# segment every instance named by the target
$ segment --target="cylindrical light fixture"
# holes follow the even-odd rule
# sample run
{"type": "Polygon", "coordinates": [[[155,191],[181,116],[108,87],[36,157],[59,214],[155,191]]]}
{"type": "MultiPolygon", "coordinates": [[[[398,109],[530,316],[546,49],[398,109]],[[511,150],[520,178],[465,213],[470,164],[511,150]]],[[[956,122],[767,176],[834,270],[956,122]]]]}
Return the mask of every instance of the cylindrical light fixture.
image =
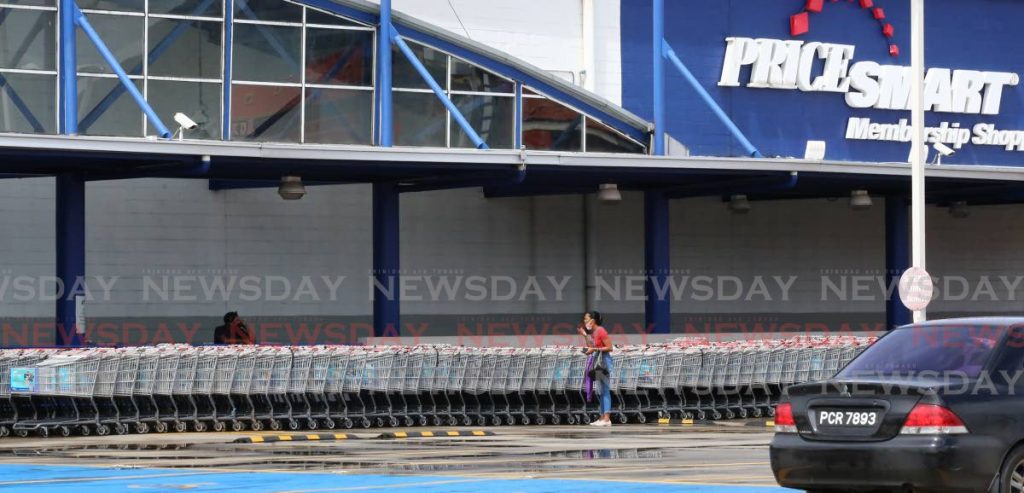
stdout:
{"type": "Polygon", "coordinates": [[[964,219],[969,217],[970,213],[966,201],[956,201],[951,203],[949,207],[949,213],[951,217],[958,219],[964,219]]]}
{"type": "Polygon", "coordinates": [[[278,191],[279,196],[285,200],[300,200],[306,193],[306,191],[300,176],[282,176],[278,191]]]}
{"type": "Polygon", "coordinates": [[[620,202],[622,199],[621,193],[618,189],[617,184],[600,184],[599,186],[598,197],[601,202],[607,204],[614,204],[620,202]]]}
{"type": "Polygon", "coordinates": [[[854,210],[865,210],[872,207],[873,203],[871,198],[866,190],[852,190],[849,205],[854,210]]]}
{"type": "Polygon", "coordinates": [[[751,208],[751,205],[746,195],[739,194],[737,195],[732,195],[729,200],[728,207],[731,212],[738,214],[745,214],[749,212],[751,208]]]}

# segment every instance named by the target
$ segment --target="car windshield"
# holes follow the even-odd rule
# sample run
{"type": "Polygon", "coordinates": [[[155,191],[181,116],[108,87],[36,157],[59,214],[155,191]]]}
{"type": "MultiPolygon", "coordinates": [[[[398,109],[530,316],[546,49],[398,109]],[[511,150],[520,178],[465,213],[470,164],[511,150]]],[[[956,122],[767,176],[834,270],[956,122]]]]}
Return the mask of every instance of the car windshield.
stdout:
{"type": "Polygon", "coordinates": [[[915,326],[897,330],[880,339],[852,362],[838,374],[837,378],[860,378],[871,377],[894,378],[937,378],[953,376],[977,378],[1006,332],[1006,328],[993,326],[940,326],[915,326]]]}

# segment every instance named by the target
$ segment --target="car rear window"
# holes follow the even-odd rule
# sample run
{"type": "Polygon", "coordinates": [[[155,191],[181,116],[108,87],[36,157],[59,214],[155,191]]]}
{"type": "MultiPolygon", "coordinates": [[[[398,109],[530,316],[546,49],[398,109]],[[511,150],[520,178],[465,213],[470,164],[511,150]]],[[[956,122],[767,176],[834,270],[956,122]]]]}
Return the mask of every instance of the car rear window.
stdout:
{"type": "Polygon", "coordinates": [[[989,326],[940,326],[914,326],[893,331],[880,339],[865,351],[838,374],[839,378],[862,378],[868,376],[901,378],[959,376],[974,378],[978,377],[1006,333],[1005,327],[989,326]]]}

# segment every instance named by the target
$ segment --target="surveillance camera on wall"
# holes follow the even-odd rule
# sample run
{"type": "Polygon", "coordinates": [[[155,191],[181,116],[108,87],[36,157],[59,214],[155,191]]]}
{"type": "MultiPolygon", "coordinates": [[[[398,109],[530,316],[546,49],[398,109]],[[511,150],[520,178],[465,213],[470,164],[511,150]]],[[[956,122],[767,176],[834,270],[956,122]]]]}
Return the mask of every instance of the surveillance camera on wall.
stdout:
{"type": "Polygon", "coordinates": [[[955,150],[940,142],[935,142],[932,147],[943,156],[947,157],[951,156],[957,152],[955,150]]]}
{"type": "Polygon", "coordinates": [[[192,130],[198,127],[198,124],[182,112],[178,112],[174,114],[174,120],[184,129],[188,130],[192,130]]]}

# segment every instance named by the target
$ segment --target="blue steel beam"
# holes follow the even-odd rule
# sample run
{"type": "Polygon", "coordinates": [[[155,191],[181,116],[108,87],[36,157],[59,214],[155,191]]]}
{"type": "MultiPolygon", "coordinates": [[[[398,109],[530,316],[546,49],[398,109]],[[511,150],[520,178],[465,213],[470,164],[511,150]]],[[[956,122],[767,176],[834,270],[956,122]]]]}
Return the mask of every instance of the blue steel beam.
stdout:
{"type": "Polygon", "coordinates": [[[400,335],[400,264],[399,232],[400,220],[399,205],[400,197],[397,184],[391,183],[374,183],[372,195],[373,215],[373,274],[374,278],[373,301],[373,313],[374,335],[380,337],[400,335]]]}
{"type": "Polygon", "coordinates": [[[446,108],[462,129],[469,137],[477,149],[488,149],[487,145],[481,138],[435,80],[433,78],[404,41],[397,33],[393,26],[390,26],[391,39],[410,62],[423,79],[446,108]]]}
{"type": "MultiPolygon", "coordinates": [[[[99,101],[82,120],[78,125],[82,130],[86,130],[98,120],[100,116],[108,110],[125,91],[124,85],[118,85],[99,101]]],[[[147,56],[148,63],[153,64],[167,51],[180,36],[184,34],[194,21],[190,20],[180,20],[176,26],[151,50],[147,56]]],[[[198,15],[205,11],[213,2],[213,0],[204,0],[201,4],[194,9],[190,15],[198,15]]],[[[141,62],[132,68],[131,73],[140,73],[144,67],[141,62]]]]}
{"type": "Polygon", "coordinates": [[[671,333],[671,298],[667,283],[670,272],[669,201],[666,195],[659,191],[646,191],[644,195],[644,231],[645,275],[645,328],[652,333],[671,333]]]}
{"type": "MultiPolygon", "coordinates": [[[[899,196],[887,196],[885,200],[885,250],[886,270],[885,274],[886,286],[892,286],[909,267],[911,258],[909,241],[910,221],[909,206],[905,197],[899,196]]],[[[892,295],[886,299],[886,328],[890,329],[911,323],[912,319],[912,312],[904,306],[900,298],[898,289],[894,289],[892,295]]]]}
{"type": "Polygon", "coordinates": [[[698,94],[730,132],[741,144],[744,148],[749,156],[759,158],[763,156],[751,143],[737,126],[722,109],[713,98],[683,63],[671,47],[666,41],[662,40],[662,44],[665,56],[670,60],[698,94]]]}
{"type": "Polygon", "coordinates": [[[7,94],[12,103],[15,107],[32,127],[35,132],[43,133],[45,129],[41,123],[34,115],[31,110],[15,91],[4,76],[0,73],[0,89],[7,94]]]}
{"type": "Polygon", "coordinates": [[[75,297],[78,293],[71,291],[77,285],[80,289],[85,273],[85,181],[76,176],[61,175],[56,177],[56,273],[65,289],[56,302],[56,345],[61,346],[74,346],[82,343],[75,329],[77,317],[75,297]]]}
{"type": "Polygon", "coordinates": [[[58,107],[59,117],[58,126],[60,134],[73,135],[78,133],[77,65],[77,49],[75,25],[75,13],[77,9],[74,0],[59,0],[59,42],[60,46],[59,55],[59,90],[58,107]]]}
{"type": "Polygon", "coordinates": [[[652,50],[653,88],[653,114],[654,134],[653,155],[665,155],[664,145],[665,123],[664,113],[665,109],[665,92],[664,85],[665,81],[664,70],[664,0],[653,0],[652,31],[652,50]]]}
{"type": "Polygon", "coordinates": [[[375,106],[377,115],[376,121],[377,123],[378,145],[382,147],[393,147],[393,120],[392,65],[391,38],[393,27],[391,21],[391,0],[381,0],[379,22],[377,32],[377,53],[375,106]]]}
{"type": "Polygon", "coordinates": [[[514,149],[522,149],[522,118],[523,120],[522,92],[523,88],[521,83],[517,82],[515,84],[515,118],[514,141],[514,149]]]}
{"type": "Polygon", "coordinates": [[[80,27],[112,69],[116,73],[122,84],[147,116],[157,130],[158,135],[164,138],[171,138],[172,134],[135,86],[118,62],[116,58],[109,50],[98,34],[93,28],[79,8],[75,4],[75,23],[80,27]]]}

